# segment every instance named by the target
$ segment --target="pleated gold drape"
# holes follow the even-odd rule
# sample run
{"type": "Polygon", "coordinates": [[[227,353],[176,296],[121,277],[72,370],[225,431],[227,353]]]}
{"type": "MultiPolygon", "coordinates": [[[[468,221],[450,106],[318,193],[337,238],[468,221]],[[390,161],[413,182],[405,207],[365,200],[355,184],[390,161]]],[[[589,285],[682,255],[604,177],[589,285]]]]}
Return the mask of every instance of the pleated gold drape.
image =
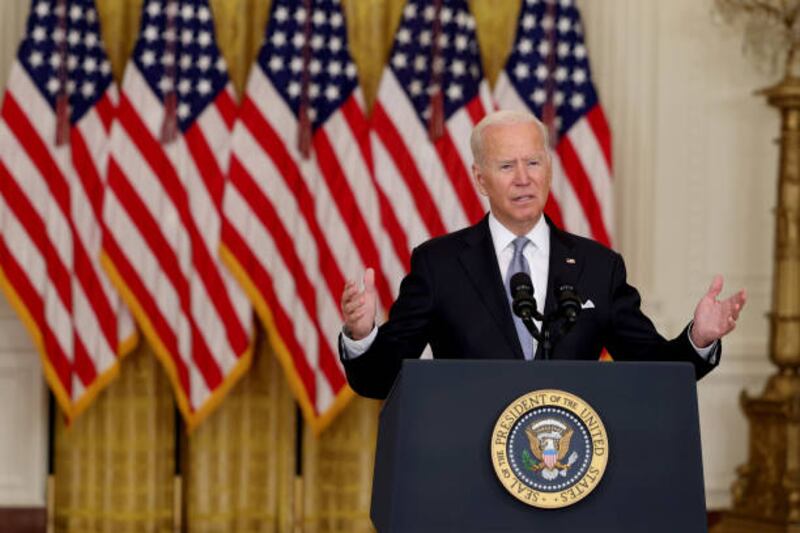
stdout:
{"type": "MultiPolygon", "coordinates": [[[[318,440],[308,431],[303,431],[302,486],[295,482],[296,408],[280,368],[262,333],[252,368],[217,409],[183,444],[185,488],[182,509],[188,531],[205,533],[240,532],[328,532],[356,533],[372,531],[368,514],[379,403],[357,398],[318,440]]],[[[56,439],[56,531],[81,532],[151,532],[171,530],[174,518],[173,492],[175,412],[169,382],[146,344],[124,361],[119,378],[69,429],[58,423],[56,439]]],[[[367,103],[371,106],[405,0],[343,0],[351,48],[367,103]]],[[[262,40],[271,0],[211,0],[219,43],[239,95],[262,40]]],[[[493,82],[504,62],[513,36],[520,0],[474,0],[469,3],[475,15],[485,74],[493,82]]],[[[120,81],[138,30],[142,0],[96,0],[106,45],[116,79],[120,81]]]]}
{"type": "MultiPolygon", "coordinates": [[[[368,105],[374,100],[380,75],[391,47],[394,32],[400,18],[406,0],[342,0],[347,22],[351,53],[358,67],[360,80],[368,105]]],[[[243,90],[247,76],[261,44],[272,0],[209,0],[214,13],[217,41],[229,67],[229,74],[239,95],[243,90]]],[[[521,0],[470,0],[469,5],[476,19],[478,37],[485,74],[492,83],[504,64],[513,38],[521,0]]],[[[121,80],[124,67],[135,42],[142,0],[96,0],[106,45],[115,78],[121,80]]]]}
{"type": "Polygon", "coordinates": [[[122,533],[168,531],[173,519],[174,423],[174,407],[169,382],[158,366],[158,360],[144,346],[128,356],[122,365],[120,376],[77,421],[72,428],[66,429],[62,418],[57,420],[55,444],[56,495],[55,520],[57,531],[84,532],[115,532],[122,533]]]}
{"type": "Polygon", "coordinates": [[[242,532],[274,533],[292,531],[296,495],[294,491],[296,421],[296,408],[281,369],[275,357],[265,349],[265,342],[260,338],[253,366],[248,374],[226,398],[219,410],[198,427],[188,440],[186,469],[186,519],[190,531],[203,533],[242,532]]]}

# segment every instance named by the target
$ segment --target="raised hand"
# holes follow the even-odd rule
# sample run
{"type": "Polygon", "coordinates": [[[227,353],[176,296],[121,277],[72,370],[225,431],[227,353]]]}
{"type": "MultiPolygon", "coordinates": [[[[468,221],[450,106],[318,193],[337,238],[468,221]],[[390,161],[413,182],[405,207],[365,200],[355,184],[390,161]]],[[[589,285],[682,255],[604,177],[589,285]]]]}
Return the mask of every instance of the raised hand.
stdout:
{"type": "Polygon", "coordinates": [[[734,329],[741,310],[746,302],[746,292],[741,290],[727,299],[721,301],[717,299],[723,288],[723,279],[722,275],[716,275],[713,280],[706,294],[701,298],[694,312],[694,321],[691,332],[692,340],[696,346],[701,348],[709,346],[713,342],[719,339],[734,329]]]}
{"type": "Polygon", "coordinates": [[[375,286],[375,271],[371,268],[367,268],[364,275],[364,288],[360,292],[355,280],[347,280],[341,299],[341,308],[345,323],[345,332],[352,339],[359,340],[367,336],[371,331],[375,323],[377,298],[375,286]]]}

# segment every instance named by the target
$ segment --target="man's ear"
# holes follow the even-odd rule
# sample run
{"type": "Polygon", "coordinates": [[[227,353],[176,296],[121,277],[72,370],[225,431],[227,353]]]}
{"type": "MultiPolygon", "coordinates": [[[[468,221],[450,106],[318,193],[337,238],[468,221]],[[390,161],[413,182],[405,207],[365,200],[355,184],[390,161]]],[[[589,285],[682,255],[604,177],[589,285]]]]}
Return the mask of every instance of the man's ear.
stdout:
{"type": "Polygon", "coordinates": [[[477,190],[484,196],[488,196],[487,189],[486,191],[484,179],[479,166],[474,162],[471,167],[473,178],[475,182],[477,190]]]}

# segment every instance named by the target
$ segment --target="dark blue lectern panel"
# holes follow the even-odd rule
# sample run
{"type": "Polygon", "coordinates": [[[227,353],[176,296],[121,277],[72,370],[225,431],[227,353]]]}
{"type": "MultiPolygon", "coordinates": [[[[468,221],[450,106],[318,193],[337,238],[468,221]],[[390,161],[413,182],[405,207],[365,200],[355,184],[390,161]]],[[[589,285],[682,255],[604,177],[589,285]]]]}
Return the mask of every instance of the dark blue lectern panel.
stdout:
{"type": "Polygon", "coordinates": [[[624,363],[488,361],[405,361],[401,375],[381,414],[372,503],[372,519],[380,533],[415,532],[610,532],[683,533],[707,531],[694,370],[690,365],[677,363],[624,363]],[[550,510],[528,507],[506,492],[495,476],[490,457],[490,436],[499,414],[516,398],[535,389],[560,389],[579,396],[595,409],[604,422],[608,434],[610,453],[607,469],[598,487],[587,497],[568,508],[550,510]]]}

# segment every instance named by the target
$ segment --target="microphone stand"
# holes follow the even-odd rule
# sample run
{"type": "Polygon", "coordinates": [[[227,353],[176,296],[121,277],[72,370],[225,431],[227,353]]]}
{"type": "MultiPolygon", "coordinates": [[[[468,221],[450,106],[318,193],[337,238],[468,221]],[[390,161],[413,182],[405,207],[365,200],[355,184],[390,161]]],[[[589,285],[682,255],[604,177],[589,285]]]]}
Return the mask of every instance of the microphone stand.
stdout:
{"type": "MultiPolygon", "coordinates": [[[[543,315],[534,309],[530,315],[520,317],[526,328],[535,340],[541,344],[542,348],[542,360],[551,360],[552,352],[554,345],[551,326],[562,314],[561,309],[556,309],[547,315],[543,315]],[[533,320],[535,319],[541,321],[541,329],[537,328],[533,320]]],[[[565,318],[559,329],[558,338],[562,337],[568,333],[570,329],[574,326],[576,320],[566,320],[565,318]]]]}
{"type": "Polygon", "coordinates": [[[549,360],[550,358],[552,347],[549,316],[545,317],[534,308],[533,312],[528,315],[519,317],[533,338],[542,345],[543,355],[543,360],[549,360]],[[541,330],[538,329],[533,321],[535,319],[542,322],[541,330]]]}
{"type": "Polygon", "coordinates": [[[551,330],[549,321],[542,321],[542,350],[543,360],[547,361],[551,359],[552,346],[551,335],[551,330]]]}
{"type": "Polygon", "coordinates": [[[512,302],[512,313],[520,318],[532,337],[539,342],[542,348],[542,360],[551,360],[554,343],[551,326],[557,322],[561,322],[558,334],[558,338],[564,337],[574,325],[580,312],[580,301],[575,293],[574,287],[570,285],[562,285],[557,295],[558,304],[554,310],[547,314],[539,313],[533,294],[532,284],[528,276],[524,275],[520,281],[521,273],[517,273],[511,278],[512,302]],[[534,320],[541,321],[541,330],[535,325],[534,320]]]}

